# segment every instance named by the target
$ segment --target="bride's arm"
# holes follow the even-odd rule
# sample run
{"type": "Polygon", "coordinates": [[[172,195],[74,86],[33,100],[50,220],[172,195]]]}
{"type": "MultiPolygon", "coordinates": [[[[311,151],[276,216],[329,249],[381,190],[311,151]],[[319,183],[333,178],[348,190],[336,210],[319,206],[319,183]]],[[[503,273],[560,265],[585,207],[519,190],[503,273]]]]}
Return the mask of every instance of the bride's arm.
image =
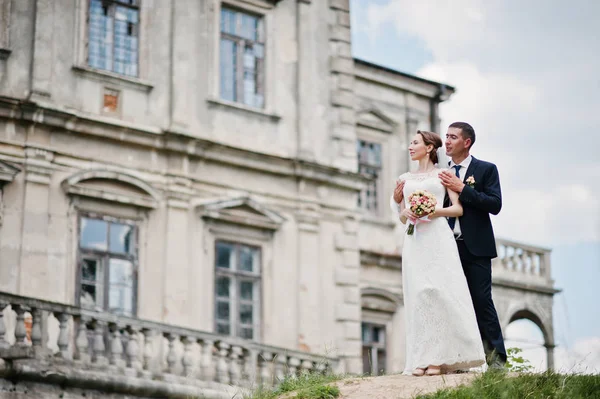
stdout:
{"type": "Polygon", "coordinates": [[[448,190],[448,194],[452,204],[450,207],[445,208],[437,209],[434,214],[430,216],[430,218],[441,217],[459,217],[463,215],[463,208],[459,200],[459,194],[451,190],[448,190]]]}

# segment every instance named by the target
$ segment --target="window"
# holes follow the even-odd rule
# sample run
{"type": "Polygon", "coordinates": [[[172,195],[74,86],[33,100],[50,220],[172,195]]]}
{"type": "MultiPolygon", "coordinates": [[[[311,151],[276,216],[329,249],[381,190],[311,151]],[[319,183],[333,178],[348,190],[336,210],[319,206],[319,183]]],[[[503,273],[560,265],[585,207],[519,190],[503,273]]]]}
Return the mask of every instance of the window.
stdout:
{"type": "Polygon", "coordinates": [[[90,0],[88,24],[88,65],[95,68],[129,76],[138,76],[139,23],[139,0],[90,0]]]}
{"type": "Polygon", "coordinates": [[[79,277],[79,305],[85,308],[107,311],[122,315],[130,316],[135,315],[137,287],[137,227],[133,223],[112,218],[89,215],[80,217],[80,228],[78,249],[80,270],[79,277]]]}
{"type": "Polygon", "coordinates": [[[385,327],[381,325],[366,323],[362,323],[363,367],[363,373],[368,374],[377,375],[384,374],[386,370],[385,327]]]}
{"type": "Polygon", "coordinates": [[[240,244],[221,241],[217,241],[215,251],[215,331],[219,334],[230,335],[252,340],[258,337],[257,329],[259,317],[260,289],[260,249],[255,247],[240,244]]]}
{"type": "Polygon", "coordinates": [[[379,182],[378,182],[382,167],[381,144],[370,142],[363,140],[357,140],[357,146],[359,173],[367,176],[371,178],[371,180],[368,184],[366,189],[359,194],[358,202],[358,206],[369,211],[376,212],[378,209],[378,198],[379,194],[378,189],[379,182]]]}
{"type": "Polygon", "coordinates": [[[220,52],[220,94],[222,99],[245,104],[252,107],[264,108],[264,59],[265,55],[263,18],[228,8],[221,8],[221,29],[220,52]]]}

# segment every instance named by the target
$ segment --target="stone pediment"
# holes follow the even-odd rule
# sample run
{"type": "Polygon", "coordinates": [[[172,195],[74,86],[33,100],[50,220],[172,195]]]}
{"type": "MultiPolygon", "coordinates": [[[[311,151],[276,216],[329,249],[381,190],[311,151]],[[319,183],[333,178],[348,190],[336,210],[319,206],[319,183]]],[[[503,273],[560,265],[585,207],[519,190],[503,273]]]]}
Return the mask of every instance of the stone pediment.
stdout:
{"type": "Polygon", "coordinates": [[[146,208],[155,208],[158,206],[159,196],[151,186],[142,180],[131,175],[109,170],[99,169],[101,170],[85,170],[77,173],[66,179],[62,183],[63,189],[69,194],[98,199],[146,208]]]}
{"type": "Polygon", "coordinates": [[[211,219],[229,223],[270,230],[277,230],[286,219],[275,211],[256,201],[248,197],[239,197],[237,198],[222,198],[203,201],[197,208],[203,218],[211,219]]]}
{"type": "Polygon", "coordinates": [[[385,132],[392,133],[396,125],[396,124],[392,119],[388,117],[380,111],[374,108],[370,108],[362,110],[358,113],[357,118],[357,123],[358,125],[367,127],[385,132]]]}
{"type": "Polygon", "coordinates": [[[3,161],[0,161],[0,186],[13,181],[15,176],[20,172],[20,169],[13,165],[3,161]]]}

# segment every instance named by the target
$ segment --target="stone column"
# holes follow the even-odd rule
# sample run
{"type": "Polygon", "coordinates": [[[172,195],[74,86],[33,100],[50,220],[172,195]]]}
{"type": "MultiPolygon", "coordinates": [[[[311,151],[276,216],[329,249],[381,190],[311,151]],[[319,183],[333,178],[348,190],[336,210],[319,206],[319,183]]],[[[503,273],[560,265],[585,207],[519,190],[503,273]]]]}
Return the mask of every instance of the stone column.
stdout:
{"type": "Polygon", "coordinates": [[[318,82],[314,82],[315,76],[318,76],[318,58],[316,52],[316,45],[313,35],[317,21],[315,19],[317,15],[312,8],[310,0],[299,0],[297,8],[298,18],[297,17],[298,62],[298,104],[297,108],[298,112],[298,140],[297,144],[298,148],[298,157],[302,159],[314,160],[315,156],[315,150],[312,139],[315,129],[313,125],[315,109],[315,101],[318,101],[318,82]]]}
{"type": "Polygon", "coordinates": [[[355,127],[356,123],[354,83],[354,63],[351,46],[350,11],[349,0],[329,0],[330,24],[331,97],[332,117],[333,124],[331,128],[334,152],[334,165],[344,170],[357,171],[356,140],[356,134],[355,127]]]}
{"type": "Polygon", "coordinates": [[[361,374],[362,370],[362,347],[360,327],[361,317],[360,290],[360,255],[358,243],[358,219],[353,215],[349,215],[343,222],[343,231],[335,236],[335,248],[340,255],[341,263],[335,267],[335,281],[338,298],[343,298],[336,306],[335,314],[337,327],[337,348],[340,359],[340,372],[361,374]]]}
{"type": "Polygon", "coordinates": [[[189,326],[192,319],[193,307],[190,301],[190,287],[200,282],[189,281],[191,263],[198,267],[197,260],[190,259],[189,252],[189,226],[190,220],[189,209],[190,187],[191,183],[188,179],[168,176],[167,194],[165,233],[165,254],[163,274],[164,284],[163,302],[164,304],[162,316],[163,321],[168,323],[185,326],[189,326]]]}
{"type": "Polygon", "coordinates": [[[48,259],[49,205],[50,185],[52,170],[52,161],[55,155],[51,152],[37,147],[28,147],[24,150],[26,155],[25,164],[25,185],[21,241],[19,284],[19,294],[26,296],[43,297],[50,300],[63,300],[63,290],[56,286],[56,275],[60,275],[59,271],[50,270],[48,259]]]}
{"type": "Polygon", "coordinates": [[[33,69],[30,95],[32,100],[40,102],[46,102],[50,99],[54,60],[53,55],[54,13],[55,0],[36,0],[35,5],[36,9],[35,14],[35,29],[33,59],[33,69]]]}
{"type": "Polygon", "coordinates": [[[300,350],[315,352],[322,343],[321,320],[319,309],[323,300],[321,279],[319,275],[321,270],[320,265],[321,259],[319,251],[320,237],[319,219],[320,215],[319,210],[314,207],[303,206],[297,217],[298,227],[298,345],[300,350]]]}

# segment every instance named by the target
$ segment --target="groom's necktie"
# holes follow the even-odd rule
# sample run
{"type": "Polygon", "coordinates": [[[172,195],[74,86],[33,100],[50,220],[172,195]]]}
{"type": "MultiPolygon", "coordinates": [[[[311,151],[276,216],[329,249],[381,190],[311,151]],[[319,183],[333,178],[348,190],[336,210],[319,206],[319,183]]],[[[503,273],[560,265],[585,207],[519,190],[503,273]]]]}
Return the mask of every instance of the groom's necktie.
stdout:
{"type": "MultiPolygon", "coordinates": [[[[456,221],[456,217],[452,217],[448,218],[448,223],[452,231],[454,230],[455,225],[456,221]]],[[[460,180],[460,175],[459,171],[461,167],[461,165],[454,165],[453,167],[455,170],[455,174],[460,180]]]]}

